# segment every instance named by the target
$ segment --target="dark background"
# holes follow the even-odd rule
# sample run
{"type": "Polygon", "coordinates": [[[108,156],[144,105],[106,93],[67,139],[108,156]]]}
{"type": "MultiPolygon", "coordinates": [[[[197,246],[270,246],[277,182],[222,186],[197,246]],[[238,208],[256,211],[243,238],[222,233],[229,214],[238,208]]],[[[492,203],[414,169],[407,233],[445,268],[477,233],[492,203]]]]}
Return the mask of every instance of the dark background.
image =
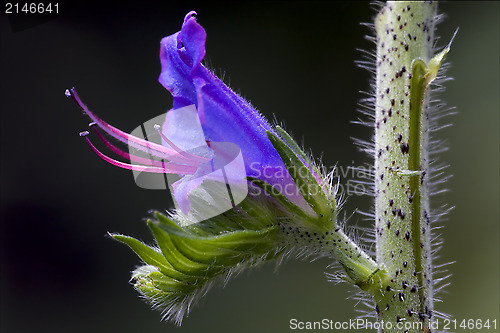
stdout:
{"type": "MultiPolygon", "coordinates": [[[[86,128],[88,120],[64,94],[65,89],[75,85],[86,103],[105,120],[127,131],[169,109],[172,102],[170,95],[157,81],[160,69],[158,56],[160,39],[179,30],[186,12],[196,9],[199,20],[207,32],[207,63],[267,117],[284,123],[289,130],[329,166],[361,165],[370,160],[353,146],[351,137],[369,139],[371,130],[349,122],[358,118],[357,103],[369,86],[369,73],[356,67],[353,61],[363,58],[357,48],[372,50],[372,44],[362,37],[370,31],[358,23],[371,21],[375,13],[368,3],[306,2],[241,3],[199,2],[105,2],[60,2],[60,16],[0,15],[1,148],[1,332],[288,332],[290,318],[309,321],[327,318],[340,322],[355,318],[354,301],[345,299],[354,288],[328,283],[324,275],[327,259],[312,263],[289,260],[275,272],[273,263],[243,273],[224,288],[214,288],[193,311],[181,328],[160,321],[160,315],[139,299],[127,279],[139,260],[129,249],[105,236],[108,231],[125,233],[151,242],[151,238],[142,220],[150,209],[166,209],[172,205],[167,192],[143,190],[135,185],[130,172],[113,167],[96,157],[77,134],[86,128]]],[[[445,241],[438,263],[457,261],[450,268],[454,274],[437,310],[451,314],[457,319],[498,319],[499,307],[499,2],[446,2],[439,7],[448,16],[438,27],[439,45],[446,45],[457,27],[461,27],[449,55],[451,80],[442,98],[460,112],[448,120],[454,124],[440,133],[451,149],[440,157],[452,166],[446,172],[455,176],[446,185],[451,191],[435,198],[434,204],[443,202],[455,206],[442,230],[445,241]]],[[[357,207],[369,210],[371,198],[352,196],[344,207],[348,215],[357,207]]],[[[365,223],[357,213],[348,222],[353,225],[365,223]]]]}

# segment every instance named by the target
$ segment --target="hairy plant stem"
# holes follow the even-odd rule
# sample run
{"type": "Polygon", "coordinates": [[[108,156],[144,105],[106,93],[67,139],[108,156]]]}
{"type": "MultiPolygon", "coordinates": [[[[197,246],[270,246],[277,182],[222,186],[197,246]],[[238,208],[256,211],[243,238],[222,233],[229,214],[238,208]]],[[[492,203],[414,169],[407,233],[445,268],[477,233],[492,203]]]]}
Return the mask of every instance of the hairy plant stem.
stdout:
{"type": "Polygon", "coordinates": [[[375,299],[379,322],[391,322],[392,328],[385,326],[379,332],[426,332],[432,320],[433,305],[431,240],[428,181],[428,100],[426,92],[430,81],[427,65],[431,60],[436,11],[436,2],[425,2],[389,1],[377,16],[375,26],[377,36],[375,146],[375,194],[376,252],[378,264],[385,266],[390,275],[390,283],[384,286],[383,293],[375,299]],[[408,323],[416,323],[412,328],[408,323]]]}

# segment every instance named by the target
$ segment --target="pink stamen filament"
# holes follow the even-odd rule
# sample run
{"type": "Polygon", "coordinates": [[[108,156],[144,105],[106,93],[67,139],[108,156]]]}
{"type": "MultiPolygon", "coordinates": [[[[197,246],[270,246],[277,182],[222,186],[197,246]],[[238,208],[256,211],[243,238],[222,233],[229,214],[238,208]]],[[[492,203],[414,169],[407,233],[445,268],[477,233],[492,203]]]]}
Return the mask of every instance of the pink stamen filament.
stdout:
{"type": "Polygon", "coordinates": [[[146,158],[142,157],[132,154],[130,154],[117,147],[104,137],[101,133],[96,126],[91,125],[96,123],[91,123],[90,126],[93,127],[96,134],[100,140],[108,148],[115,153],[120,156],[131,161],[153,166],[160,167],[164,166],[164,162],[146,158]]]}
{"type": "MultiPolygon", "coordinates": [[[[74,87],[72,88],[69,95],[77,104],[82,110],[85,113],[103,130],[110,135],[120,141],[133,147],[157,157],[167,160],[182,163],[188,165],[198,165],[199,161],[194,161],[180,154],[173,149],[133,136],[114,127],[108,124],[95,115],[81,100],[74,87]]],[[[68,97],[68,90],[66,94],[68,97]]]]}
{"type": "Polygon", "coordinates": [[[113,159],[105,155],[96,148],[88,138],[87,135],[90,134],[86,131],[80,133],[80,136],[84,138],[93,151],[101,158],[107,162],[111,164],[119,167],[125,169],[142,172],[156,173],[160,173],[164,174],[166,173],[177,174],[181,175],[194,174],[197,168],[193,166],[186,165],[182,165],[171,163],[166,162],[162,163],[162,167],[135,165],[122,162],[113,159]]]}

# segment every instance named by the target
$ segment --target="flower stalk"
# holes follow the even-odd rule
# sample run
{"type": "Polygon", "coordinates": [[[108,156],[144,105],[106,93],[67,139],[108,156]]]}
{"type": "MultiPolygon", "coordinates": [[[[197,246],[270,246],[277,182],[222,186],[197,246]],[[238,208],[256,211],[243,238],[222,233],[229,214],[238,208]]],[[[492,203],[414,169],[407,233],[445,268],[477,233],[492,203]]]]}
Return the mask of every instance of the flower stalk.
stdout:
{"type": "MultiPolygon", "coordinates": [[[[385,291],[376,301],[376,309],[379,321],[395,323],[404,321],[421,323],[406,332],[427,332],[433,319],[434,301],[432,272],[431,221],[429,179],[429,135],[430,129],[429,84],[436,78],[439,67],[450,47],[433,57],[434,29],[437,18],[435,2],[388,1],[377,16],[375,23],[377,51],[376,57],[375,152],[375,199],[376,249],[377,263],[385,265],[390,275],[390,282],[384,287],[385,291]]],[[[395,324],[392,330],[386,327],[382,332],[397,332],[395,324]]]]}

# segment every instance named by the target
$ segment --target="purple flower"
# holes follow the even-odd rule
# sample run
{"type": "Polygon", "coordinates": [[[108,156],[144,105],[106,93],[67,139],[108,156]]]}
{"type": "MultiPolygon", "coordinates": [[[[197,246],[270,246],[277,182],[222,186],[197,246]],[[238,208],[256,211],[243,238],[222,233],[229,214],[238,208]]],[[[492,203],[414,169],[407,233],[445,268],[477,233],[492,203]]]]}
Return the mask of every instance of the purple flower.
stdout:
{"type": "Polygon", "coordinates": [[[241,149],[245,163],[247,175],[263,180],[272,185],[279,184],[281,188],[293,181],[287,172],[279,155],[269,140],[266,131],[275,132],[263,116],[241,97],[234,92],[211,72],[200,63],[205,55],[206,33],[202,26],[198,24],[195,17],[196,13],[192,11],[186,15],[180,32],[164,38],[161,42],[160,56],[162,67],[159,82],[170,91],[173,97],[173,109],[195,104],[198,111],[201,123],[207,141],[231,142],[237,144],[241,149]]]}
{"type": "MultiPolygon", "coordinates": [[[[221,81],[201,63],[205,55],[206,32],[195,18],[196,13],[192,11],[185,16],[181,31],[162,39],[160,53],[162,70],[158,81],[173,95],[173,110],[195,105],[207,145],[217,142],[226,142],[235,144],[240,148],[247,176],[257,178],[277,188],[292,201],[306,210],[309,208],[283,163],[281,158],[268,137],[268,132],[277,133],[258,111],[221,81]]],[[[189,130],[181,120],[165,121],[162,127],[156,127],[162,139],[162,144],[157,144],[128,134],[104,122],[85,106],[74,89],[65,93],[72,97],[87,115],[93,120],[98,137],[107,147],[120,156],[142,165],[124,163],[113,159],[100,152],[90,141],[87,136],[88,132],[81,133],[95,152],[106,161],[118,167],[144,172],[181,174],[181,178],[174,187],[175,195],[184,211],[189,208],[188,196],[191,190],[200,185],[200,176],[206,175],[210,171],[207,167],[210,163],[210,154],[196,154],[184,147],[193,147],[184,131],[189,130]],[[125,152],[107,140],[100,130],[140,151],[146,152],[154,158],[149,159],[125,152]]]]}

